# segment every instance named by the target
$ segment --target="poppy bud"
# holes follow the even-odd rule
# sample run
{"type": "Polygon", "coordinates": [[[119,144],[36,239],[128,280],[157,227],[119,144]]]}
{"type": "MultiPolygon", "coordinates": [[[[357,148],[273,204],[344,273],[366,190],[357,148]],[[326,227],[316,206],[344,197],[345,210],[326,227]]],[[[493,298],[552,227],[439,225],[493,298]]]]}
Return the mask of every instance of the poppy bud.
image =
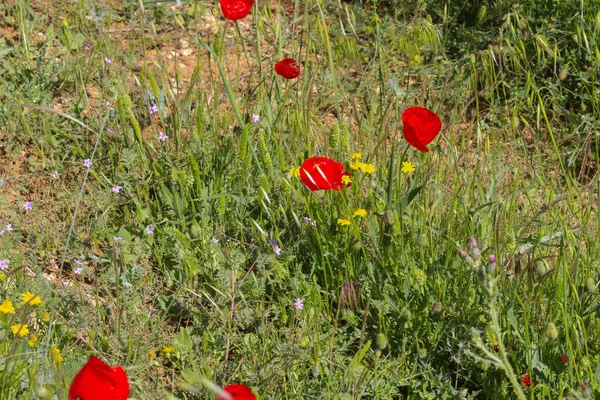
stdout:
{"type": "Polygon", "coordinates": [[[427,349],[424,347],[420,347],[419,350],[419,358],[423,359],[427,357],[427,349]]]}
{"type": "Polygon", "coordinates": [[[388,342],[386,337],[384,333],[382,332],[381,332],[377,335],[376,339],[376,343],[378,348],[382,350],[384,350],[387,346],[388,342]]]}
{"type": "Polygon", "coordinates": [[[432,304],[431,309],[432,314],[441,314],[443,310],[443,306],[441,302],[437,301],[432,304]]]}
{"type": "Polygon", "coordinates": [[[466,241],[466,247],[467,251],[471,251],[476,248],[478,247],[478,243],[477,239],[473,236],[469,236],[466,241]]]}
{"type": "Polygon", "coordinates": [[[416,244],[420,247],[427,247],[428,243],[428,240],[427,235],[423,234],[419,234],[416,238],[416,244]]]}
{"type": "Polygon", "coordinates": [[[541,277],[547,274],[549,270],[548,266],[546,264],[543,260],[538,260],[535,265],[536,273],[541,277]]]}
{"type": "Polygon", "coordinates": [[[559,75],[559,80],[563,81],[564,80],[567,78],[569,70],[569,66],[567,63],[560,72],[559,75]]]}
{"type": "Polygon", "coordinates": [[[512,128],[516,130],[517,129],[519,128],[520,124],[520,120],[518,116],[517,115],[513,115],[511,123],[512,128]]]}
{"type": "Polygon", "coordinates": [[[586,289],[590,292],[591,292],[595,291],[596,287],[596,283],[594,279],[591,277],[587,279],[586,284],[586,289]]]}
{"type": "Polygon", "coordinates": [[[551,340],[556,340],[558,337],[558,332],[557,328],[554,323],[551,322],[547,324],[546,331],[546,336],[551,340]]]}
{"type": "Polygon", "coordinates": [[[41,386],[37,388],[36,392],[37,396],[41,399],[44,399],[48,398],[49,394],[49,392],[47,388],[43,386],[41,386]]]}

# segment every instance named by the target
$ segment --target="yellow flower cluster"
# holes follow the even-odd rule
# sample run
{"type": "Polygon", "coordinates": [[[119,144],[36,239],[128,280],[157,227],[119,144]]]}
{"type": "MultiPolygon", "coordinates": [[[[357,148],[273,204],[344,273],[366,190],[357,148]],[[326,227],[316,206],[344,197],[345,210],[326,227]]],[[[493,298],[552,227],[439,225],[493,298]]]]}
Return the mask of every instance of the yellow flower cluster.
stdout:
{"type": "Polygon", "coordinates": [[[355,161],[350,163],[350,168],[354,170],[358,170],[359,169],[365,173],[373,174],[375,171],[375,166],[372,164],[363,163],[358,161],[355,161]]]}
{"type": "Polygon", "coordinates": [[[344,185],[348,185],[353,182],[352,181],[351,177],[347,175],[343,175],[345,176],[342,176],[342,182],[344,185]]]}
{"type": "Polygon", "coordinates": [[[38,339],[36,335],[31,335],[29,340],[28,343],[29,346],[32,347],[34,346],[38,339]]]}
{"type": "Polygon", "coordinates": [[[300,168],[291,168],[290,171],[290,176],[293,177],[299,177],[300,175],[300,168]]]}
{"type": "Polygon", "coordinates": [[[174,347],[172,346],[165,346],[160,352],[162,356],[168,355],[174,352],[174,347]]]}
{"type": "Polygon", "coordinates": [[[347,219],[338,219],[337,222],[340,226],[347,226],[351,224],[351,221],[347,219]]]}
{"type": "Polygon", "coordinates": [[[368,212],[364,209],[360,208],[356,210],[353,215],[355,217],[366,217],[367,213],[368,212]]]}
{"type": "Polygon", "coordinates": [[[27,336],[29,333],[28,325],[26,324],[16,324],[11,326],[11,330],[14,335],[18,335],[22,337],[27,336]]]}
{"type": "Polygon", "coordinates": [[[5,314],[13,314],[15,311],[15,309],[12,302],[9,300],[4,300],[2,304],[0,306],[0,312],[4,313],[5,314]]]}
{"type": "Polygon", "coordinates": [[[54,347],[52,348],[51,349],[51,358],[52,358],[54,362],[59,363],[63,360],[60,349],[54,347]]]}
{"type": "Polygon", "coordinates": [[[413,173],[416,169],[415,165],[413,163],[409,162],[403,162],[402,165],[401,171],[404,173],[409,174],[413,173]]]}
{"type": "Polygon", "coordinates": [[[26,292],[21,294],[21,298],[24,302],[29,304],[32,305],[38,305],[42,303],[41,297],[30,292],[26,292]]]}

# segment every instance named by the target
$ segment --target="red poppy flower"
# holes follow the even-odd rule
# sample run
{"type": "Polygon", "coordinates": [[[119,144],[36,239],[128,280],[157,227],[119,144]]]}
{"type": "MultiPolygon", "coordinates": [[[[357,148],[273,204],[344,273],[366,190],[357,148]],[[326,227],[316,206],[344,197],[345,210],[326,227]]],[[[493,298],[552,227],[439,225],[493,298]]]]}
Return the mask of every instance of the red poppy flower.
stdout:
{"type": "Polygon", "coordinates": [[[120,366],[112,367],[108,366],[96,357],[91,357],[84,367],[77,373],[72,382],[69,391],[69,400],[74,400],[78,399],[83,400],[126,400],[129,395],[129,385],[126,373],[120,366]]]}
{"type": "Polygon", "coordinates": [[[525,374],[521,376],[521,377],[523,384],[527,387],[531,386],[531,382],[530,377],[526,374],[525,374]]]}
{"type": "Polygon", "coordinates": [[[232,21],[236,21],[245,18],[251,11],[254,1],[255,0],[220,0],[220,6],[222,11],[225,18],[232,21]]]}
{"type": "Polygon", "coordinates": [[[493,348],[495,352],[499,352],[499,348],[498,344],[495,344],[494,343],[493,348]]]}
{"type": "Polygon", "coordinates": [[[297,61],[292,58],[287,58],[280,61],[275,64],[275,70],[277,74],[287,79],[293,79],[299,76],[301,71],[300,66],[297,61]]]}
{"type": "Polygon", "coordinates": [[[404,111],[402,116],[404,136],[408,143],[420,151],[425,152],[429,151],[426,146],[429,143],[439,134],[442,124],[438,115],[428,109],[420,107],[410,107],[404,111]]]}
{"type": "MultiPolygon", "coordinates": [[[[256,396],[252,392],[247,386],[240,384],[232,384],[225,387],[224,391],[228,393],[232,396],[233,400],[256,400],[256,396]]],[[[226,400],[225,397],[220,396],[215,400],[226,400]]]]}
{"type": "Polygon", "coordinates": [[[343,176],[350,176],[349,172],[345,172],[343,164],[326,157],[314,157],[305,160],[300,169],[300,178],[307,188],[312,191],[323,190],[343,190],[350,186],[350,183],[344,185],[343,176]]]}
{"type": "Polygon", "coordinates": [[[565,365],[568,365],[568,358],[563,354],[561,355],[560,356],[560,357],[562,361],[565,365]]]}

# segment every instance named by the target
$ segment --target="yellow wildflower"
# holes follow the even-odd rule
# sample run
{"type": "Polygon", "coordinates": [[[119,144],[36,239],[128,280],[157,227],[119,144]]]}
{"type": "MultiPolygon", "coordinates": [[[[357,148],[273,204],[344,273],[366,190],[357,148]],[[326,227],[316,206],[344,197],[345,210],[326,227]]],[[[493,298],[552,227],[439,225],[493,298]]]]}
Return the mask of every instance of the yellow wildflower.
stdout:
{"type": "Polygon", "coordinates": [[[409,162],[403,162],[402,165],[401,171],[404,173],[409,174],[413,173],[416,169],[415,165],[413,163],[409,162]]]}
{"type": "Polygon", "coordinates": [[[32,347],[34,346],[38,339],[36,335],[31,335],[29,340],[28,343],[29,346],[32,347]]]}
{"type": "Polygon", "coordinates": [[[21,297],[24,302],[29,304],[32,305],[37,305],[41,304],[41,299],[39,295],[36,295],[30,292],[26,292],[21,294],[21,297]]]}
{"type": "Polygon", "coordinates": [[[362,158],[362,154],[357,152],[356,152],[352,154],[351,157],[354,160],[360,159],[362,158]]]}
{"type": "Polygon", "coordinates": [[[160,351],[161,355],[168,355],[174,352],[174,347],[172,346],[166,346],[160,351]]]}
{"type": "Polygon", "coordinates": [[[152,358],[156,357],[156,352],[153,350],[149,350],[148,353],[150,358],[152,358]]]}
{"type": "Polygon", "coordinates": [[[50,313],[48,312],[44,312],[42,315],[42,321],[47,323],[48,321],[49,323],[50,317],[50,313]]]}
{"type": "Polygon", "coordinates": [[[351,221],[347,219],[339,219],[338,218],[337,223],[342,226],[346,226],[351,224],[351,221]]]}
{"type": "Polygon", "coordinates": [[[4,273],[0,273],[0,282],[5,282],[6,280],[6,275],[4,273]]]}
{"type": "Polygon", "coordinates": [[[368,212],[364,209],[360,208],[354,212],[353,216],[364,217],[366,217],[367,213],[368,212]]]}
{"type": "Polygon", "coordinates": [[[350,168],[354,170],[356,170],[360,168],[362,164],[361,162],[355,161],[356,162],[351,162],[350,164],[350,168]]]}
{"type": "Polygon", "coordinates": [[[28,324],[16,324],[11,326],[11,330],[13,334],[23,337],[29,334],[28,324]]]}
{"type": "Polygon", "coordinates": [[[54,362],[59,363],[63,360],[60,349],[54,347],[52,348],[51,349],[51,356],[54,362]]]}
{"type": "Polygon", "coordinates": [[[344,185],[348,185],[353,182],[352,181],[351,177],[347,175],[343,175],[345,176],[342,176],[342,182],[344,185]]]}
{"type": "Polygon", "coordinates": [[[372,174],[375,172],[375,168],[373,164],[364,164],[364,162],[361,166],[361,170],[366,173],[372,174]]]}
{"type": "Polygon", "coordinates": [[[0,306],[0,312],[4,313],[5,314],[11,314],[15,312],[14,306],[10,300],[4,300],[2,304],[0,306]]]}
{"type": "Polygon", "coordinates": [[[299,177],[300,175],[300,168],[291,168],[290,171],[290,176],[293,177],[299,177]]]}

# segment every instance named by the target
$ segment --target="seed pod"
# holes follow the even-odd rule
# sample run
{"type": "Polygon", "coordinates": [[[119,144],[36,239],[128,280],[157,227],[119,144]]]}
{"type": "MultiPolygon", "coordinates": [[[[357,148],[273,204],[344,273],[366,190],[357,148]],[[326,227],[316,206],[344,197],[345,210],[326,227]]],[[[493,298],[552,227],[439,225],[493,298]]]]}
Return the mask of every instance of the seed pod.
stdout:
{"type": "Polygon", "coordinates": [[[420,347],[419,350],[419,358],[423,359],[427,357],[427,349],[424,347],[420,347]]]}
{"type": "Polygon", "coordinates": [[[329,145],[332,151],[337,151],[339,143],[340,131],[340,129],[339,124],[336,123],[332,126],[329,138],[329,145]]]}
{"type": "Polygon", "coordinates": [[[387,339],[384,333],[382,332],[381,332],[377,335],[376,339],[376,343],[378,348],[382,350],[383,350],[387,347],[388,343],[387,339]]]}
{"type": "Polygon", "coordinates": [[[242,162],[245,166],[249,158],[248,155],[249,128],[246,125],[242,130],[242,134],[240,138],[239,151],[239,155],[242,162]]]}
{"type": "Polygon", "coordinates": [[[223,46],[224,35],[225,31],[224,26],[223,24],[218,30],[215,36],[213,43],[213,49],[218,59],[220,60],[221,58],[223,46]]]}
{"type": "Polygon", "coordinates": [[[550,322],[547,324],[546,331],[546,336],[551,340],[556,340],[558,337],[558,332],[557,328],[554,323],[550,322]]]}
{"type": "Polygon", "coordinates": [[[273,166],[272,162],[266,143],[264,136],[262,132],[259,132],[258,137],[258,145],[260,157],[265,169],[270,172],[273,166]]]}
{"type": "Polygon", "coordinates": [[[479,24],[482,22],[486,15],[487,11],[487,8],[484,4],[479,10],[477,17],[477,24],[479,24]]]}
{"type": "Polygon", "coordinates": [[[345,123],[341,125],[341,129],[340,144],[342,152],[347,153],[349,153],[350,147],[350,137],[349,130],[347,124],[346,125],[345,123]]]}

